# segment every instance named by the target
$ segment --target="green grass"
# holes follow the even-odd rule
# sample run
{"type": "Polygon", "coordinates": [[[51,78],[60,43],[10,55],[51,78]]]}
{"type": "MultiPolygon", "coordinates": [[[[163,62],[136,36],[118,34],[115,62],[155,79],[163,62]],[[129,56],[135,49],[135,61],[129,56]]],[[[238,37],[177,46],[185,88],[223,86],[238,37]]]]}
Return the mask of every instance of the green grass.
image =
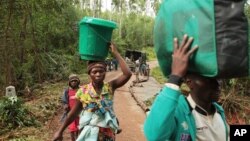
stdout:
{"type": "Polygon", "coordinates": [[[167,80],[164,76],[160,68],[161,67],[156,67],[154,68],[153,68],[150,75],[156,79],[156,81],[157,81],[161,84],[163,84],[167,82],[167,80]]]}
{"type": "MultiPolygon", "coordinates": [[[[153,68],[151,72],[151,76],[155,78],[157,81],[158,82],[161,84],[165,84],[167,81],[167,77],[166,79],[162,72],[160,68],[161,67],[156,67],[154,68],[153,68]]],[[[189,91],[189,88],[188,87],[184,82],[181,86],[181,90],[187,92],[185,91],[189,91]]]]}
{"type": "Polygon", "coordinates": [[[147,57],[147,61],[151,61],[156,60],[156,55],[153,47],[145,47],[141,50],[146,53],[147,57]]]}
{"type": "MultiPolygon", "coordinates": [[[[5,134],[0,134],[0,139],[6,140],[21,141],[35,141],[33,140],[39,141],[48,140],[52,137],[51,136],[48,131],[48,125],[50,124],[51,120],[56,114],[58,110],[62,107],[62,105],[60,101],[64,90],[68,85],[68,80],[64,80],[59,82],[53,83],[49,83],[49,82],[41,84],[41,88],[37,89],[34,90],[30,98],[26,97],[26,99],[30,99],[23,104],[29,109],[29,110],[39,123],[39,126],[34,126],[19,128],[14,129],[10,131],[5,134]]],[[[81,85],[86,83],[90,81],[88,79],[88,75],[85,73],[79,75],[81,81],[81,85]]]]}

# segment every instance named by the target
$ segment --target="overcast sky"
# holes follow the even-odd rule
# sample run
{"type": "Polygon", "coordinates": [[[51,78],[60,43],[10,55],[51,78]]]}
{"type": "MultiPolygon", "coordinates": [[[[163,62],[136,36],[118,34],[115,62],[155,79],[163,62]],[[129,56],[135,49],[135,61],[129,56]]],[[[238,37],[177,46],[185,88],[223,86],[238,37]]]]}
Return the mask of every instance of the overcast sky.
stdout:
{"type": "Polygon", "coordinates": [[[101,10],[111,10],[111,0],[106,0],[102,2],[102,7],[103,9],[101,10]]]}

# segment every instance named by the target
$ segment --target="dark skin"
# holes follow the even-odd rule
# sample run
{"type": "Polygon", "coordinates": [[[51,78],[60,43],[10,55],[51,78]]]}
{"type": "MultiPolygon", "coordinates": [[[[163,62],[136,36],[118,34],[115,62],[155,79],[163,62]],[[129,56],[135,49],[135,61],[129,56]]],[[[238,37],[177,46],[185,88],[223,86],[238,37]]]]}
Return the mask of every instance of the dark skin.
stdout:
{"type": "MultiPolygon", "coordinates": [[[[78,89],[79,83],[79,81],[77,80],[72,80],[69,82],[69,86],[73,89],[78,89]]],[[[77,131],[73,132],[70,132],[71,140],[71,141],[75,141],[77,138],[79,132],[77,131]]],[[[70,109],[68,104],[65,104],[64,106],[64,110],[67,111],[71,110],[70,109]]]]}
{"type": "MultiPolygon", "coordinates": [[[[73,80],[69,82],[69,86],[73,89],[78,89],[79,85],[79,81],[77,80],[73,80]]],[[[69,105],[67,104],[64,105],[64,110],[67,111],[71,110],[69,109],[69,105]]]]}
{"type": "Polygon", "coordinates": [[[74,132],[71,132],[71,141],[75,141],[76,140],[78,135],[78,131],[74,132]]]}
{"type": "MultiPolygon", "coordinates": [[[[129,80],[132,74],[124,59],[121,56],[113,43],[111,43],[110,48],[110,50],[113,55],[118,61],[120,65],[122,71],[122,75],[115,79],[107,83],[111,84],[110,85],[113,91],[122,86],[129,80]]],[[[82,104],[79,100],[76,100],[76,103],[72,110],[70,111],[63,124],[55,134],[52,140],[55,141],[62,141],[63,137],[63,132],[70,123],[79,115],[82,110],[83,109],[82,104]]],[[[98,93],[96,94],[100,94],[104,81],[106,72],[104,69],[99,67],[94,67],[96,68],[91,69],[89,75],[90,78],[95,90],[98,93]]]]}
{"type": "Polygon", "coordinates": [[[75,80],[70,81],[70,84],[69,84],[72,89],[78,89],[79,81],[75,80]]]}
{"type": "Polygon", "coordinates": [[[219,95],[220,90],[220,86],[217,80],[213,78],[210,78],[192,74],[186,76],[186,82],[190,89],[190,93],[195,102],[205,110],[210,115],[214,113],[215,111],[214,106],[213,108],[212,102],[217,102],[219,99],[220,93],[219,95]]]}
{"type": "Polygon", "coordinates": [[[198,75],[199,74],[187,74],[188,62],[191,55],[197,50],[198,46],[196,46],[190,49],[190,45],[192,44],[193,38],[188,38],[188,36],[184,35],[183,39],[180,45],[179,46],[177,38],[174,39],[174,51],[172,57],[172,72],[171,74],[178,76],[181,78],[185,78],[185,80],[190,89],[190,94],[194,101],[205,110],[209,114],[213,114],[214,112],[214,108],[212,104],[212,102],[214,102],[218,101],[219,97],[219,84],[215,78],[210,78],[198,75]]]}

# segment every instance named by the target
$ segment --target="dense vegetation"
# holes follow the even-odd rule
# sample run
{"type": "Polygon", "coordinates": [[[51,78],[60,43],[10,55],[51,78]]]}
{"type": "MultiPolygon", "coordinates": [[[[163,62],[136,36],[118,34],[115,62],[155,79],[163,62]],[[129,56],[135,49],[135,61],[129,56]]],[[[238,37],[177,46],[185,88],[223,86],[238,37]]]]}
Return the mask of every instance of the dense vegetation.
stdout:
{"type": "Polygon", "coordinates": [[[45,0],[47,1],[37,0],[39,1],[29,0],[26,1],[22,0],[17,1],[13,0],[2,0],[0,5],[1,9],[0,16],[1,20],[0,27],[1,38],[0,52],[1,59],[0,63],[1,69],[0,68],[0,86],[15,85],[20,94],[24,88],[32,88],[35,83],[41,83],[47,80],[59,80],[63,78],[70,72],[80,70],[76,49],[77,45],[77,27],[78,15],[72,1],[64,0],[53,1],[45,0]]]}
{"type": "Polygon", "coordinates": [[[19,94],[25,93],[25,88],[32,90],[36,83],[41,83],[45,81],[58,80],[64,79],[71,72],[84,72],[84,62],[80,61],[78,53],[78,22],[85,16],[89,16],[102,18],[115,21],[118,25],[118,29],[115,30],[113,36],[113,40],[117,45],[120,51],[123,53],[125,49],[140,49],[144,47],[153,46],[152,36],[153,26],[153,18],[147,16],[143,13],[145,1],[130,1],[130,3],[126,3],[120,0],[113,0],[112,5],[112,11],[102,12],[100,6],[102,1],[98,0],[94,1],[94,5],[90,3],[90,0],[83,1],[79,0],[2,0],[0,7],[1,10],[0,15],[1,20],[0,25],[0,56],[3,56],[0,60],[0,73],[2,74],[0,77],[0,85],[2,90],[9,85],[14,85],[16,88],[19,94]],[[131,12],[127,12],[129,8],[131,12]]]}
{"type": "MultiPolygon", "coordinates": [[[[11,130],[17,134],[2,138],[15,138],[15,136],[27,135],[28,140],[47,140],[46,135],[42,137],[31,137],[30,133],[37,132],[38,135],[47,131],[40,127],[42,123],[46,123],[55,113],[58,107],[59,92],[65,86],[66,82],[61,80],[65,80],[70,73],[74,73],[81,74],[85,73],[86,63],[79,59],[78,48],[78,23],[84,16],[97,17],[114,21],[118,24],[118,28],[114,31],[112,40],[116,43],[120,52],[124,53],[126,49],[135,50],[142,50],[148,53],[149,61],[156,56],[153,53],[153,32],[154,18],[146,15],[146,0],[112,0],[112,11],[102,11],[102,0],[94,0],[92,4],[90,0],[1,0],[0,5],[0,82],[0,135],[5,133],[11,130]],[[3,98],[5,87],[9,85],[14,85],[18,94],[22,99],[11,99],[3,98]],[[19,129],[27,126],[36,126],[38,129],[31,128],[20,131],[19,129]],[[36,89],[41,87],[41,90],[36,89]]],[[[249,106],[250,86],[250,78],[237,79],[225,80],[223,83],[223,91],[222,103],[231,118],[237,120],[231,122],[250,123],[248,116],[250,112],[249,106]],[[238,113],[240,110],[245,112],[238,113]]],[[[152,72],[162,82],[166,81],[158,68],[152,72]]],[[[155,0],[150,7],[156,12],[159,7],[159,0],[155,0]]],[[[246,13],[248,18],[250,18],[250,7],[246,4],[246,13]]],[[[82,75],[80,80],[87,80],[86,76],[82,75]]]]}

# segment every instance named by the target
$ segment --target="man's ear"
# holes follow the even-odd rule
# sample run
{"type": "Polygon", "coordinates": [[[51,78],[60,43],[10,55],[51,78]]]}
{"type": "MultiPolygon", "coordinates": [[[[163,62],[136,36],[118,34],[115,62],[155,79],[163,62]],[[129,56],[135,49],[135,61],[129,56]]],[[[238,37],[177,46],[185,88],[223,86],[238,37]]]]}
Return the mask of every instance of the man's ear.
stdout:
{"type": "Polygon", "coordinates": [[[188,86],[192,84],[191,83],[192,81],[190,79],[186,79],[186,83],[188,86]]]}
{"type": "Polygon", "coordinates": [[[192,89],[192,81],[189,77],[185,77],[184,80],[184,81],[189,88],[191,91],[192,89]]]}

